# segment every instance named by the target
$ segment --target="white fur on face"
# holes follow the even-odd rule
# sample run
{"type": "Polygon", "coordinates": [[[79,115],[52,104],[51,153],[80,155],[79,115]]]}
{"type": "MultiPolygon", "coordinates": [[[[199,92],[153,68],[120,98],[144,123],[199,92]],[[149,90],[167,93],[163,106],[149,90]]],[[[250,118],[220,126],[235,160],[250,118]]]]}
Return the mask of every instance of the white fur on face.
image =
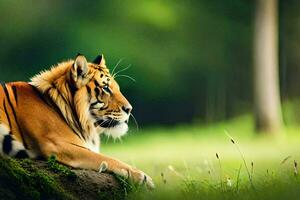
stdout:
{"type": "Polygon", "coordinates": [[[105,135],[110,136],[115,139],[119,138],[126,134],[128,130],[128,126],[127,123],[122,123],[120,124],[119,124],[111,128],[108,128],[104,131],[105,135]]]}

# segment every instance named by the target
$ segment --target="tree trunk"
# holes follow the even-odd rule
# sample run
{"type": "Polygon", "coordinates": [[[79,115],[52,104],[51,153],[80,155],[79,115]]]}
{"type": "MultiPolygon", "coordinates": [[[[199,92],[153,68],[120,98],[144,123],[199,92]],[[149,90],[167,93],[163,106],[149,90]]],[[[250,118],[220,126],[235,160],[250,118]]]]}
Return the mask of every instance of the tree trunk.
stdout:
{"type": "Polygon", "coordinates": [[[282,126],[282,117],[281,112],[278,71],[278,26],[277,0],[257,0],[256,6],[254,38],[254,101],[256,130],[259,132],[272,133],[276,132],[282,126]]]}

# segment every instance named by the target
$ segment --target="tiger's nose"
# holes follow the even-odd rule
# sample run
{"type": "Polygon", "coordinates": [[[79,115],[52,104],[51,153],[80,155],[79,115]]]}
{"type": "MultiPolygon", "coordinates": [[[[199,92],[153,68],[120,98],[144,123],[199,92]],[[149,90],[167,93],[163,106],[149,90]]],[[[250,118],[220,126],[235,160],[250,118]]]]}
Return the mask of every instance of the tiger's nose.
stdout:
{"type": "Polygon", "coordinates": [[[127,114],[130,114],[131,110],[132,112],[132,107],[129,103],[128,105],[122,106],[122,110],[127,114]]]}

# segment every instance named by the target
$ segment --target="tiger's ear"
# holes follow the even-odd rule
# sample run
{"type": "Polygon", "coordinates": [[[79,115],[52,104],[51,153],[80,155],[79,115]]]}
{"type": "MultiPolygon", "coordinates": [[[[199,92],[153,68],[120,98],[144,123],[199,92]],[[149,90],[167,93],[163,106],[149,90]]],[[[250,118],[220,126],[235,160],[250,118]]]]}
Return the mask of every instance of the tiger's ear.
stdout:
{"type": "Polygon", "coordinates": [[[98,55],[93,62],[94,64],[101,65],[105,65],[105,61],[104,56],[103,54],[99,55],[98,55]]]}
{"type": "Polygon", "coordinates": [[[83,86],[88,81],[84,80],[86,79],[86,75],[88,71],[88,66],[87,59],[82,54],[78,54],[75,59],[74,62],[73,66],[71,68],[71,76],[73,80],[76,85],[77,88],[79,88],[83,86]]]}

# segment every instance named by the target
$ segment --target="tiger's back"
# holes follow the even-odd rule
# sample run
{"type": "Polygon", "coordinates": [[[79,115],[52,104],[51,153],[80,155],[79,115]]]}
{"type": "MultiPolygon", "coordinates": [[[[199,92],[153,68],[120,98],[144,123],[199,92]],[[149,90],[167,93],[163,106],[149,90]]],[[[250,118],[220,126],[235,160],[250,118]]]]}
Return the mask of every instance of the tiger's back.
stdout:
{"type": "Polygon", "coordinates": [[[16,157],[29,157],[29,153],[26,150],[27,145],[26,145],[24,136],[20,130],[17,120],[17,111],[16,109],[18,104],[17,87],[23,84],[21,83],[13,83],[9,84],[1,83],[0,94],[0,103],[1,101],[0,108],[0,145],[1,149],[0,152],[2,155],[6,155],[16,157]]]}
{"type": "MultiPolygon", "coordinates": [[[[21,158],[25,158],[29,157],[33,158],[42,155],[43,153],[39,144],[46,144],[40,140],[51,140],[51,137],[61,137],[60,131],[54,135],[49,134],[54,128],[61,130],[67,130],[71,131],[69,127],[55,109],[49,105],[40,93],[31,85],[25,82],[14,82],[10,83],[2,83],[0,89],[0,154],[6,156],[21,158]],[[38,133],[40,134],[33,134],[38,133]]],[[[65,131],[64,138],[67,138],[67,131],[65,131]]]]}

